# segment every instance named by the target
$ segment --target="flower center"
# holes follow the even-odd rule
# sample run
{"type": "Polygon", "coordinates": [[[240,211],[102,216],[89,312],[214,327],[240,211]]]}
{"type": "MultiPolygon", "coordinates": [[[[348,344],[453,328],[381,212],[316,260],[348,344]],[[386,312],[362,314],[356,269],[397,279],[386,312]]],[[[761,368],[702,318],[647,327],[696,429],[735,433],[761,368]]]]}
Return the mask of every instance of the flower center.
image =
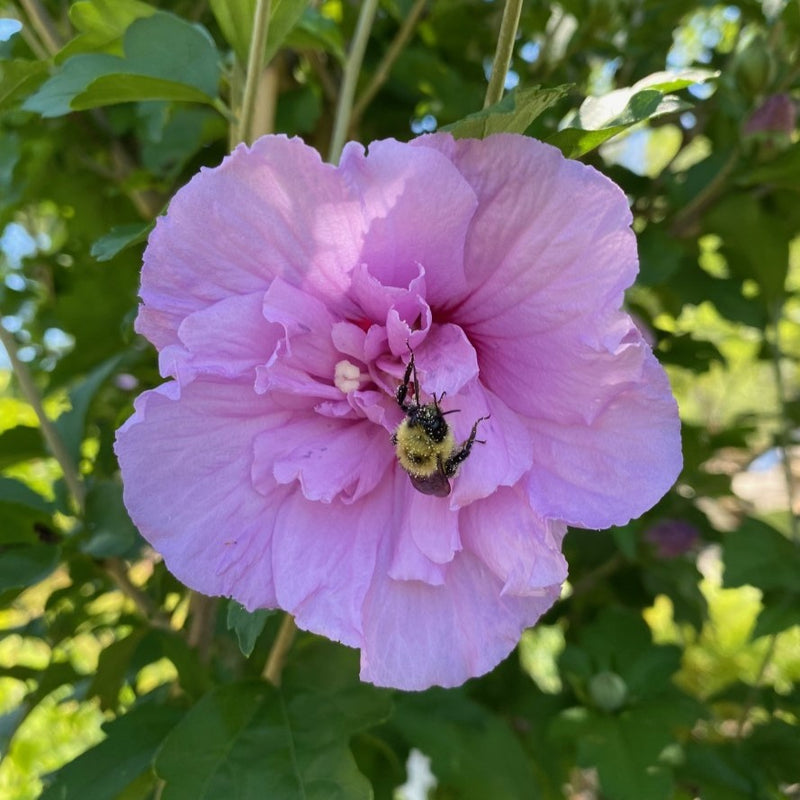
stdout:
{"type": "Polygon", "coordinates": [[[344,359],[336,363],[334,373],[334,384],[342,393],[347,394],[357,390],[363,377],[359,367],[348,360],[344,359]]]}

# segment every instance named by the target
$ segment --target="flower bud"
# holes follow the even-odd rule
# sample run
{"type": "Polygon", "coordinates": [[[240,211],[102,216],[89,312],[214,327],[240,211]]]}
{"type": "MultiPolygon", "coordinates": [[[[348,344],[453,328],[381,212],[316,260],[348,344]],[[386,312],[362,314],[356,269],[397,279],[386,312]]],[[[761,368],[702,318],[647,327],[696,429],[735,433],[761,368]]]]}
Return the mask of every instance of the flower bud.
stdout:
{"type": "Polygon", "coordinates": [[[665,519],[658,522],[645,531],[644,538],[653,546],[656,556],[663,559],[675,558],[691,550],[700,537],[699,531],[694,525],[682,520],[665,519]]]}
{"type": "Polygon", "coordinates": [[[745,134],[752,135],[776,133],[790,135],[795,129],[797,118],[797,110],[791,96],[786,93],[779,93],[768,96],[764,102],[751,114],[744,124],[743,130],[745,134]]]}
{"type": "Polygon", "coordinates": [[[603,671],[593,676],[589,683],[589,690],[592,700],[597,707],[608,712],[616,711],[626,702],[628,693],[627,686],[623,678],[616,673],[609,671],[603,671]]]}

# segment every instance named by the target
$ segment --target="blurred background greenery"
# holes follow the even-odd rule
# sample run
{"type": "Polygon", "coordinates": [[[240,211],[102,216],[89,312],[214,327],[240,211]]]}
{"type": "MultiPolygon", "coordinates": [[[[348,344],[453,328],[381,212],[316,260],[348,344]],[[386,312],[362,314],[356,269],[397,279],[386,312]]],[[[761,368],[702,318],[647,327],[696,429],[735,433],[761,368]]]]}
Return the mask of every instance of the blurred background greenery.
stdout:
{"type": "MultiPolygon", "coordinates": [[[[381,0],[358,81],[351,139],[404,138],[454,125],[457,132],[524,130],[599,168],[623,187],[633,206],[642,270],[627,303],[670,375],[684,422],[685,469],[673,491],[644,518],[608,532],[571,531],[564,543],[571,575],[560,602],[496,671],[457,690],[404,695],[358,685],[354,653],[304,634],[295,642],[280,691],[258,682],[280,618],[192,595],[171,577],[131,524],[123,506],[112,440],[138,392],[159,382],[154,353],[132,330],[143,241],[168,199],[200,166],[217,164],[229,149],[241,98],[255,0],[187,0],[150,4],[133,0],[0,0],[0,306],[4,342],[21,362],[80,475],[76,490],[45,443],[37,415],[4,350],[0,355],[0,794],[10,798],[289,797],[422,797],[424,783],[435,798],[800,798],[800,541],[796,481],[800,471],[800,140],[800,1],[716,3],[697,0],[575,0],[524,4],[502,107],[463,122],[482,107],[503,8],[496,0],[381,0]],[[206,758],[195,770],[185,760],[196,751],[206,758]],[[293,739],[293,753],[273,742],[293,739]]],[[[296,133],[327,154],[345,60],[361,6],[357,2],[274,0],[254,130],[296,133]]]]}

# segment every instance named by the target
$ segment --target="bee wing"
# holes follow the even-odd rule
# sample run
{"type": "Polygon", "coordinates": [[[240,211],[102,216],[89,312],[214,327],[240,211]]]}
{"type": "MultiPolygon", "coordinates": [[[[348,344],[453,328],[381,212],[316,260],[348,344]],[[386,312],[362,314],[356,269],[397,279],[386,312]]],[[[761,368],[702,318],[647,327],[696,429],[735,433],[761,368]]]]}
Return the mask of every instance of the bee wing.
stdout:
{"type": "Polygon", "coordinates": [[[439,469],[430,475],[421,477],[408,474],[411,482],[415,489],[424,494],[440,497],[445,497],[450,494],[451,488],[450,483],[448,478],[442,469],[439,469]]]}

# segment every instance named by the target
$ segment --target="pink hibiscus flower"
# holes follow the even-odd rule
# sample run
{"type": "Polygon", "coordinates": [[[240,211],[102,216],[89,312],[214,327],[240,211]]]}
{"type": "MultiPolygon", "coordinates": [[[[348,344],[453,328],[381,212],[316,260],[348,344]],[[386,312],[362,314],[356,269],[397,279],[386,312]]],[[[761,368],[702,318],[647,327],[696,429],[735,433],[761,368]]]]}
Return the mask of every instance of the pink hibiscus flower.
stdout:
{"type": "Polygon", "coordinates": [[[128,509],[142,533],[181,581],[201,593],[233,597],[248,608],[280,607],[294,614],[298,626],[361,649],[362,679],[404,689],[456,685],[495,666],[557,598],[567,569],[559,547],[567,524],[595,528],[624,523],[653,505],[673,483],[681,466],[678,413],[664,373],[620,303],[638,268],[627,199],[605,176],[535,140],[510,134],[459,142],[441,133],[406,144],[390,140],[346,146],[339,168],[326,164],[303,141],[273,135],[239,148],[217,168],[203,171],[175,196],[167,215],[159,220],[145,254],[137,329],[159,349],[161,373],[174,380],[141,395],[116,440],[128,509]],[[399,462],[392,436],[406,416],[396,397],[412,352],[420,386],[409,385],[404,405],[438,403],[458,449],[480,417],[476,443],[452,476],[446,497],[420,492],[399,462]]]}

